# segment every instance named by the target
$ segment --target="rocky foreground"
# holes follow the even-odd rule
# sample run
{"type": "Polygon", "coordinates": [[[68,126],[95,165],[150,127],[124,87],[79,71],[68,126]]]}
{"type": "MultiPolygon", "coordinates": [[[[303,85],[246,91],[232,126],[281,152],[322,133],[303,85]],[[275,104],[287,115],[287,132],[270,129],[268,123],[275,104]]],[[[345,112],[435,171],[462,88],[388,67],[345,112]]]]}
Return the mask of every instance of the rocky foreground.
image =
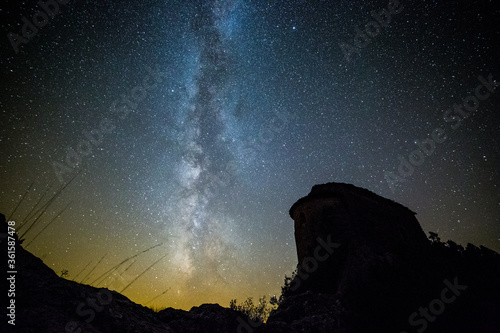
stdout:
{"type": "MultiPolygon", "coordinates": [[[[3,258],[7,258],[9,252],[15,252],[15,279],[7,272],[7,283],[2,289],[3,293],[13,292],[16,296],[4,301],[5,314],[0,332],[31,332],[35,333],[54,332],[149,332],[206,333],[217,332],[254,333],[327,332],[339,333],[392,332],[402,333],[407,332],[500,333],[500,254],[488,249],[469,244],[465,249],[452,242],[442,243],[435,237],[430,241],[408,242],[407,248],[387,236],[390,228],[382,236],[373,231],[362,237],[356,227],[361,219],[356,214],[364,204],[351,210],[352,202],[344,207],[340,204],[349,194],[352,201],[358,195],[378,206],[377,199],[373,194],[343,185],[317,188],[312,201],[301,201],[304,212],[310,212],[308,207],[314,207],[321,213],[306,216],[310,221],[302,226],[300,246],[303,256],[299,258],[302,263],[295,278],[287,285],[278,309],[272,312],[266,324],[255,323],[242,313],[216,304],[205,304],[187,311],[170,308],[157,312],[137,304],[117,292],[81,284],[59,277],[38,258],[24,249],[15,235],[15,247],[11,248],[6,237],[0,239],[3,258]],[[325,213],[328,219],[335,214],[335,222],[344,219],[344,226],[331,236],[343,234],[342,239],[332,239],[319,227],[325,213]],[[330,205],[331,199],[337,206],[331,212],[321,204],[330,205]],[[310,241],[303,237],[303,233],[311,234],[310,241]],[[314,238],[316,234],[325,235],[324,239],[314,238]]],[[[390,209],[391,203],[380,201],[388,207],[377,209],[383,213],[365,215],[370,221],[366,228],[386,223],[384,209],[390,209]]],[[[5,217],[0,214],[0,225],[7,231],[5,217]]],[[[303,216],[296,214],[300,224],[303,216]]],[[[330,228],[330,223],[324,223],[325,228],[330,228]]]]}
{"type": "MultiPolygon", "coordinates": [[[[16,271],[14,283],[9,283],[1,290],[11,290],[16,294],[14,306],[4,302],[7,313],[3,316],[1,332],[43,333],[48,332],[103,333],[124,332],[136,333],[143,332],[157,333],[198,332],[237,332],[239,323],[249,319],[239,312],[213,304],[204,304],[189,311],[178,310],[170,308],[157,312],[135,303],[117,292],[102,288],[97,288],[61,278],[38,258],[23,248],[15,234],[15,257],[16,271]]],[[[3,238],[1,242],[3,257],[7,257],[7,239],[3,238]]],[[[0,214],[1,224],[6,230],[5,216],[0,214]]]]}

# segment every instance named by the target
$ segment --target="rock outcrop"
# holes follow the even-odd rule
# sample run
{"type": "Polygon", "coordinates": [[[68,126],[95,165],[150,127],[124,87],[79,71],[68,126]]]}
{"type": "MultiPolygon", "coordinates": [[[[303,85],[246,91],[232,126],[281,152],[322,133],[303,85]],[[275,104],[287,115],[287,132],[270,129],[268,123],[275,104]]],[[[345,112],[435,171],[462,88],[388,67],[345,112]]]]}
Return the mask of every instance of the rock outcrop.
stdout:
{"type": "Polygon", "coordinates": [[[306,274],[314,270],[315,274],[310,274],[309,278],[302,281],[298,291],[305,289],[331,293],[337,292],[339,287],[348,287],[341,281],[350,280],[352,285],[360,275],[370,274],[381,265],[391,267],[398,263],[411,261],[428,251],[429,243],[416,218],[414,212],[397,203],[379,196],[365,189],[342,183],[329,183],[314,186],[308,196],[299,199],[291,208],[289,212],[295,223],[295,236],[300,274],[306,274]],[[351,276],[349,267],[357,269],[351,276]],[[368,257],[374,259],[369,263],[364,259],[368,257]]]}
{"type": "Polygon", "coordinates": [[[272,313],[266,325],[258,332],[490,332],[498,332],[500,321],[495,313],[500,312],[500,255],[484,247],[478,248],[470,244],[464,249],[454,243],[430,242],[425,236],[413,212],[399,204],[368,191],[348,184],[330,183],[314,186],[310,194],[296,202],[290,209],[290,215],[294,220],[298,260],[297,273],[291,282],[278,309],[272,313]]]}
{"type": "Polygon", "coordinates": [[[163,322],[167,323],[175,332],[192,333],[219,332],[217,333],[232,332],[236,333],[241,322],[249,321],[247,317],[236,311],[225,308],[217,304],[204,304],[198,307],[193,307],[190,311],[186,311],[168,308],[157,313],[157,317],[163,322]]]}

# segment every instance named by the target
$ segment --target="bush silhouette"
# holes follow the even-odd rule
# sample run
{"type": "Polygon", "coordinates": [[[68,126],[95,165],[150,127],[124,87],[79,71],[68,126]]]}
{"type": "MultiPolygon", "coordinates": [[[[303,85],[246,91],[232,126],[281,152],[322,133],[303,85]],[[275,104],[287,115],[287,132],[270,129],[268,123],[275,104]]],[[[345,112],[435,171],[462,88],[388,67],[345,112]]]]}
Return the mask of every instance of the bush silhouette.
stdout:
{"type": "Polygon", "coordinates": [[[239,306],[236,299],[232,299],[230,302],[230,309],[240,312],[249,317],[252,321],[264,323],[266,322],[272,310],[276,309],[278,304],[277,303],[276,297],[272,297],[270,301],[268,301],[266,296],[264,296],[259,298],[259,302],[255,305],[253,301],[253,297],[249,297],[242,303],[239,306]]]}

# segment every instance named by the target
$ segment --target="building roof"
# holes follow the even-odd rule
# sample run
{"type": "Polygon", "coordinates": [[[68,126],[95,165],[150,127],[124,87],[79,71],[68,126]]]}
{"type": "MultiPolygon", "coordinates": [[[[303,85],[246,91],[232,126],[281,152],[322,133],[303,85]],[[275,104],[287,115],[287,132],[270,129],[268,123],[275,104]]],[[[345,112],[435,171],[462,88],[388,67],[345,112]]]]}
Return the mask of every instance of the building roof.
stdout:
{"type": "Polygon", "coordinates": [[[394,201],[378,195],[366,189],[355,186],[351,184],[331,182],[324,184],[314,185],[308,195],[297,200],[292,206],[289,211],[289,215],[293,218],[293,212],[297,207],[307,201],[319,198],[325,198],[340,194],[343,195],[347,194],[370,200],[376,201],[382,204],[405,210],[413,214],[417,214],[408,208],[394,201]]]}

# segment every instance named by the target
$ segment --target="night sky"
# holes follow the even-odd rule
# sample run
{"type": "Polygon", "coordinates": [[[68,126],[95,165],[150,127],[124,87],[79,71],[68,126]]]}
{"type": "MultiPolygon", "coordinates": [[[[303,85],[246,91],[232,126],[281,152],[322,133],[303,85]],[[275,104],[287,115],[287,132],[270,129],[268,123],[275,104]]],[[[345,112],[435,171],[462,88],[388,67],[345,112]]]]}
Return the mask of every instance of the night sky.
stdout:
{"type": "Polygon", "coordinates": [[[39,208],[64,184],[73,180],[26,235],[24,246],[57,272],[67,268],[71,279],[124,292],[133,301],[155,307],[189,308],[203,303],[218,303],[228,307],[231,297],[242,301],[250,296],[279,295],[285,274],[291,275],[297,262],[293,224],[287,211],[296,200],[308,194],[313,185],[334,181],[354,184],[401,203],[415,211],[424,231],[437,231],[442,240],[481,245],[500,251],[500,195],[499,191],[500,131],[499,99],[495,87],[498,76],[499,10],[491,1],[388,1],[97,1],[72,1],[47,9],[54,15],[36,14],[41,8],[36,1],[8,1],[0,5],[2,79],[0,83],[0,209],[8,218],[31,184],[31,189],[12,217],[21,234],[29,228],[20,224],[43,195],[39,208]],[[111,272],[104,272],[139,253],[111,272]]]}

